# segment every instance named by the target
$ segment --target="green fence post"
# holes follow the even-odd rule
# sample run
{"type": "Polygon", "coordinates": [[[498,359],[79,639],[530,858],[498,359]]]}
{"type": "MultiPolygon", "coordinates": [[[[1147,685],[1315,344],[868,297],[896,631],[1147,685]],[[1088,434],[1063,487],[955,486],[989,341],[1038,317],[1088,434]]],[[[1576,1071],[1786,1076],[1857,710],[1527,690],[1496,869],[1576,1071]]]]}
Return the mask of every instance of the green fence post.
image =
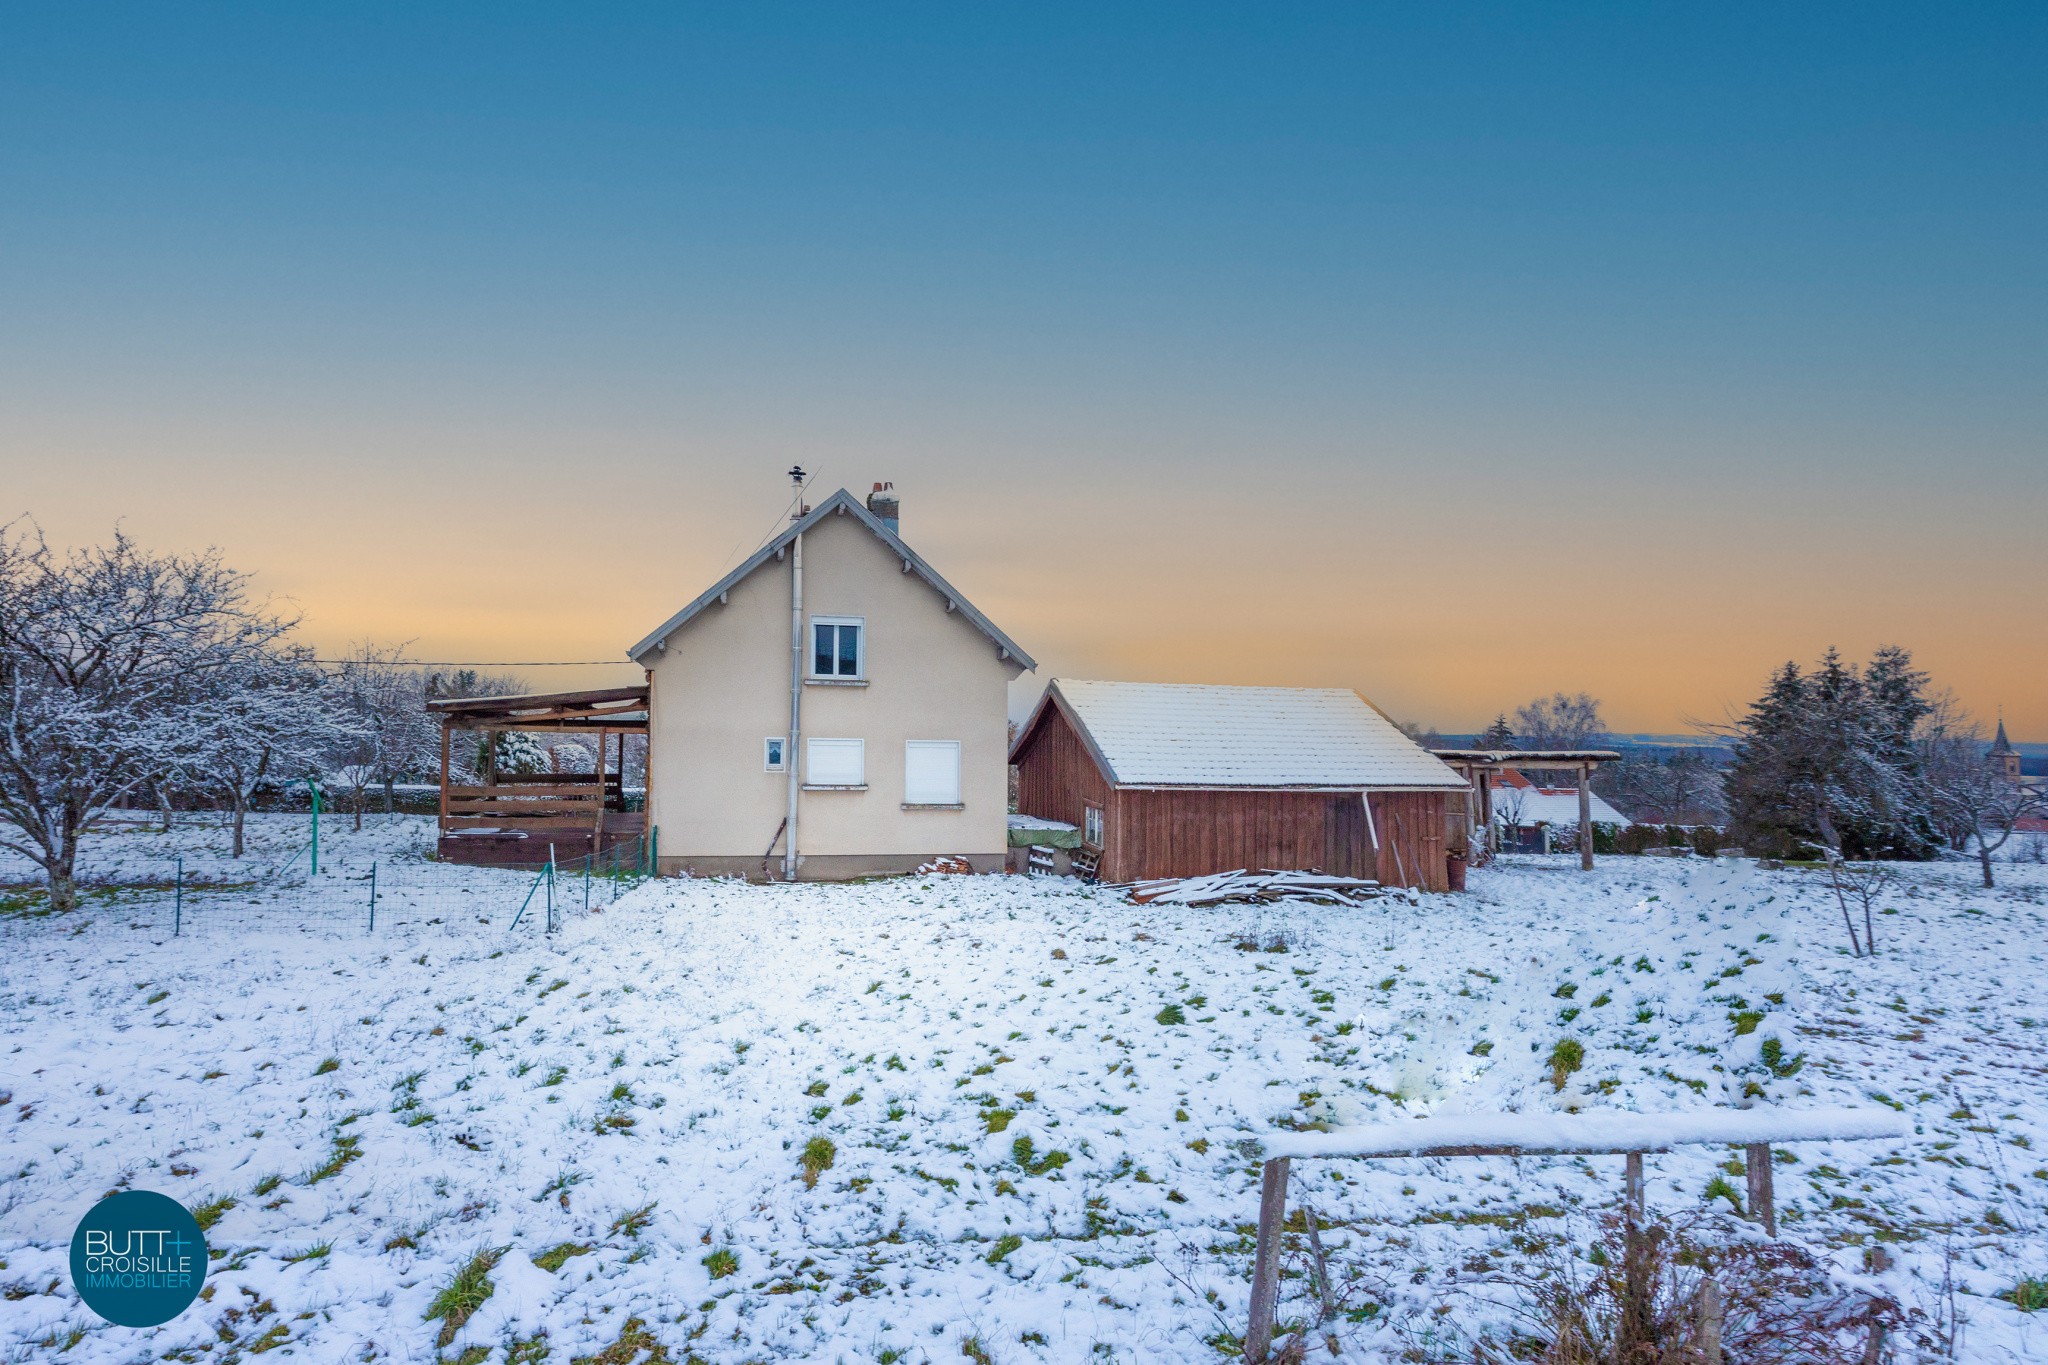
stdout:
{"type": "Polygon", "coordinates": [[[373,934],[375,925],[375,914],[377,895],[377,864],[373,861],[370,879],[368,932],[373,934]]]}
{"type": "Polygon", "coordinates": [[[311,806],[311,857],[310,876],[318,876],[320,793],[315,779],[309,776],[305,780],[308,787],[311,806]]]}
{"type": "Polygon", "coordinates": [[[555,931],[555,880],[556,856],[554,847],[551,842],[549,860],[545,871],[546,881],[546,922],[547,932],[551,934],[555,931]]]}
{"type": "Polygon", "coordinates": [[[181,936],[182,908],[182,857],[177,859],[174,898],[174,937],[181,936]]]}

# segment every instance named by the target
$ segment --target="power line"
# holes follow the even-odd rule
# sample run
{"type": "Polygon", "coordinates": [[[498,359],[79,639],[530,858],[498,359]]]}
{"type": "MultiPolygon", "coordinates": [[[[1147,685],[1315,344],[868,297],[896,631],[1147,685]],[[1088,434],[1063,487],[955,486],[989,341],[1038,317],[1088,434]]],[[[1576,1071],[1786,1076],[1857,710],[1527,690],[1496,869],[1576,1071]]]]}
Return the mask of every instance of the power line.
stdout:
{"type": "MultiPolygon", "coordinates": [[[[632,666],[631,660],[623,658],[597,661],[428,661],[405,659],[373,661],[396,667],[499,668],[632,666]]],[[[324,665],[359,665],[367,662],[360,659],[313,659],[312,663],[324,665]]]]}

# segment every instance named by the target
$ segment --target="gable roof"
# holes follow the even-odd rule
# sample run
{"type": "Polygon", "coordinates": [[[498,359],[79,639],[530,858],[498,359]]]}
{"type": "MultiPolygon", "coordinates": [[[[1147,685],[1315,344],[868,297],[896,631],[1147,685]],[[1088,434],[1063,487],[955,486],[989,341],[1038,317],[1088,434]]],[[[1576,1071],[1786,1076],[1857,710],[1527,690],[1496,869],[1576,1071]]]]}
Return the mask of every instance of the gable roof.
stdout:
{"type": "Polygon", "coordinates": [[[1071,716],[1085,743],[1113,784],[1125,786],[1364,789],[1463,789],[1466,781],[1410,739],[1353,690],[1140,683],[1054,679],[1012,751],[1013,762],[1050,704],[1071,716]]]}
{"type": "Polygon", "coordinates": [[[626,652],[636,664],[664,643],[666,638],[787,547],[798,535],[813,528],[828,515],[840,513],[853,515],[905,564],[906,570],[919,575],[996,645],[1005,658],[1012,659],[1028,670],[1036,669],[1035,661],[869,511],[855,496],[843,487],[798,520],[626,652]]]}

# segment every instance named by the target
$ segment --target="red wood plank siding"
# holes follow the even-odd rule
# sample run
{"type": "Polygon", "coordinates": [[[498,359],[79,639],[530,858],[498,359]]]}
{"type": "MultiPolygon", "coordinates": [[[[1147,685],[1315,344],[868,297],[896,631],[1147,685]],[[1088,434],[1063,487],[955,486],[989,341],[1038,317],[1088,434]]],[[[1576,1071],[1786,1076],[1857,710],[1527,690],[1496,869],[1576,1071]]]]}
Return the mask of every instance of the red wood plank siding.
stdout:
{"type": "Polygon", "coordinates": [[[1084,805],[1091,801],[1104,808],[1106,819],[1110,812],[1108,783],[1064,713],[1050,705],[1017,755],[1019,813],[1082,826],[1084,805]]]}
{"type": "Polygon", "coordinates": [[[1406,885],[1434,891],[1447,891],[1446,840],[1449,803],[1457,793],[1425,792],[1375,792],[1371,797],[1374,820],[1380,839],[1379,880],[1385,885],[1406,885]]]}

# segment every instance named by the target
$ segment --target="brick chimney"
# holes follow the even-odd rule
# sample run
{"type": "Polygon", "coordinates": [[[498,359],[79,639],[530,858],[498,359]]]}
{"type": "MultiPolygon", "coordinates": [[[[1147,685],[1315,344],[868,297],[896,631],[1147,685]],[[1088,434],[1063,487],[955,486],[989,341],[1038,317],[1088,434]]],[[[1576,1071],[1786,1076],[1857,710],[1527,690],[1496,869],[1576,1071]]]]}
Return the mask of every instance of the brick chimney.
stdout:
{"type": "Polygon", "coordinates": [[[891,482],[876,482],[866,502],[868,510],[893,533],[900,534],[900,504],[891,482]]]}

